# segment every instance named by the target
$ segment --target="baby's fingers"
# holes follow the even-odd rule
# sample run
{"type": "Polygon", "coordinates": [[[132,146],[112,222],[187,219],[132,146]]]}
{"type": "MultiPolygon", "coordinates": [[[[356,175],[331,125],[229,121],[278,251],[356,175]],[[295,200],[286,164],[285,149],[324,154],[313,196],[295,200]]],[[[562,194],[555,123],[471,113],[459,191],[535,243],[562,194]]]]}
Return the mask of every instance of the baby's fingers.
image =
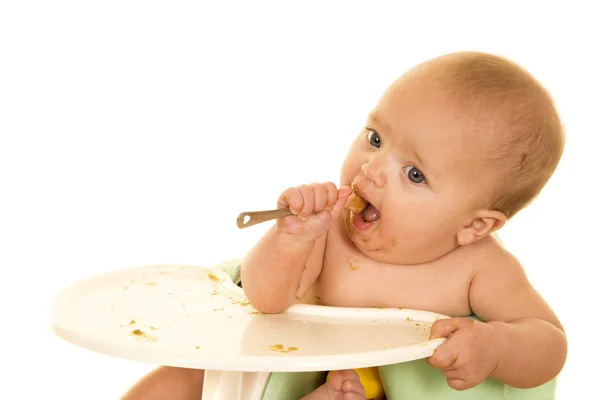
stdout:
{"type": "Polygon", "coordinates": [[[314,193],[314,202],[315,200],[313,214],[317,214],[325,209],[328,201],[328,190],[326,184],[314,183],[310,185],[314,193]]]}
{"type": "Polygon", "coordinates": [[[315,205],[315,195],[314,191],[312,187],[308,185],[302,185],[298,187],[298,189],[302,196],[303,201],[303,205],[298,215],[298,220],[303,221],[307,220],[313,212],[315,205]]]}
{"type": "Polygon", "coordinates": [[[444,337],[449,337],[458,330],[464,328],[468,328],[474,325],[476,322],[475,320],[464,318],[450,318],[446,319],[441,319],[434,322],[431,329],[430,335],[430,339],[434,339],[444,337]]]}
{"type": "Polygon", "coordinates": [[[450,388],[461,391],[464,390],[474,387],[473,385],[469,385],[465,380],[461,379],[451,379],[447,378],[447,383],[450,388]]]}
{"type": "Polygon", "coordinates": [[[304,200],[299,188],[293,187],[285,190],[280,196],[277,204],[279,208],[289,208],[293,215],[298,215],[302,209],[304,204],[304,200]]]}
{"type": "Polygon", "coordinates": [[[427,363],[433,367],[437,368],[441,370],[450,369],[458,358],[458,349],[453,346],[449,339],[436,350],[433,355],[426,359],[427,363]]]}
{"type": "Polygon", "coordinates": [[[339,191],[337,195],[337,200],[331,211],[332,220],[336,220],[339,216],[352,191],[351,187],[342,187],[339,191]]]}
{"type": "Polygon", "coordinates": [[[327,182],[324,184],[327,191],[327,201],[325,206],[325,210],[329,211],[332,210],[336,203],[338,198],[338,189],[336,185],[332,182],[327,182]]]}

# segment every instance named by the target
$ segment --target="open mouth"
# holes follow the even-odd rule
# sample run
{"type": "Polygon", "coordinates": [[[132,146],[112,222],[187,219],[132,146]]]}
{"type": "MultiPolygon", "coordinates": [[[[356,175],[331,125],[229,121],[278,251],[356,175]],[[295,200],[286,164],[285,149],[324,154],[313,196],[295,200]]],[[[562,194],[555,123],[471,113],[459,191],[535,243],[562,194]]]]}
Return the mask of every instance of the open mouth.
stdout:
{"type": "Polygon", "coordinates": [[[371,227],[373,223],[380,219],[380,213],[375,207],[355,191],[349,197],[346,207],[350,210],[350,219],[354,226],[360,230],[365,230],[371,227]]]}
{"type": "Polygon", "coordinates": [[[372,204],[368,203],[364,210],[360,213],[359,214],[364,221],[367,222],[374,222],[380,218],[380,214],[379,212],[372,204]]]}

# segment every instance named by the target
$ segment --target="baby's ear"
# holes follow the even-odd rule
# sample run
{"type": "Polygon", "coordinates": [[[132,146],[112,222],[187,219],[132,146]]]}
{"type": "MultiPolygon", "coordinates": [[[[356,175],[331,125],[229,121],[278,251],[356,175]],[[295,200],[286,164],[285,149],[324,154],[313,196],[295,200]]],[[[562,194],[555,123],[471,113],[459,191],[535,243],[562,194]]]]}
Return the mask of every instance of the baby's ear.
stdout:
{"type": "Polygon", "coordinates": [[[501,212],[493,210],[480,210],[475,213],[474,218],[470,221],[457,232],[457,241],[460,246],[464,246],[478,241],[499,229],[506,223],[506,216],[501,212]]]}

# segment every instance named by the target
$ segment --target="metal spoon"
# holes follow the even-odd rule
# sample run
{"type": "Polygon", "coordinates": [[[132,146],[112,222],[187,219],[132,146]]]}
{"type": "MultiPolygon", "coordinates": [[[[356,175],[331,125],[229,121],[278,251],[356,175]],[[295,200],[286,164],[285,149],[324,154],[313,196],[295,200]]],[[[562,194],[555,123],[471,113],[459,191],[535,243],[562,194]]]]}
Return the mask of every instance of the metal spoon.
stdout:
{"type": "Polygon", "coordinates": [[[237,225],[239,229],[241,229],[264,222],[275,219],[290,215],[292,214],[288,207],[283,209],[270,210],[262,211],[242,212],[237,219],[237,225]]]}

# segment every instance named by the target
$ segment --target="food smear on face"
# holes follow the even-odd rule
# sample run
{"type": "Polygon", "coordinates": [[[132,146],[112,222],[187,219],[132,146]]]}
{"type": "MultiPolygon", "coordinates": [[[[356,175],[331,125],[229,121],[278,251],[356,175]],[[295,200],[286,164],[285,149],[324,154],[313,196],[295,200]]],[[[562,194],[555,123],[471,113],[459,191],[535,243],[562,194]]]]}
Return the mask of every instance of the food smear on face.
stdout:
{"type": "Polygon", "coordinates": [[[348,211],[348,215],[345,221],[346,232],[347,232],[349,239],[352,240],[354,236],[354,230],[352,222],[352,217],[354,214],[350,211],[348,211]]]}
{"type": "MultiPolygon", "coordinates": [[[[357,231],[364,231],[373,227],[373,223],[380,219],[380,213],[378,209],[361,196],[354,190],[350,196],[345,206],[348,211],[348,216],[346,220],[346,230],[351,241],[354,237],[357,231]]],[[[363,239],[365,244],[369,241],[363,239]]]]}
{"type": "Polygon", "coordinates": [[[346,203],[346,208],[356,214],[359,214],[367,207],[368,203],[366,200],[359,196],[357,192],[353,190],[346,203]]]}

